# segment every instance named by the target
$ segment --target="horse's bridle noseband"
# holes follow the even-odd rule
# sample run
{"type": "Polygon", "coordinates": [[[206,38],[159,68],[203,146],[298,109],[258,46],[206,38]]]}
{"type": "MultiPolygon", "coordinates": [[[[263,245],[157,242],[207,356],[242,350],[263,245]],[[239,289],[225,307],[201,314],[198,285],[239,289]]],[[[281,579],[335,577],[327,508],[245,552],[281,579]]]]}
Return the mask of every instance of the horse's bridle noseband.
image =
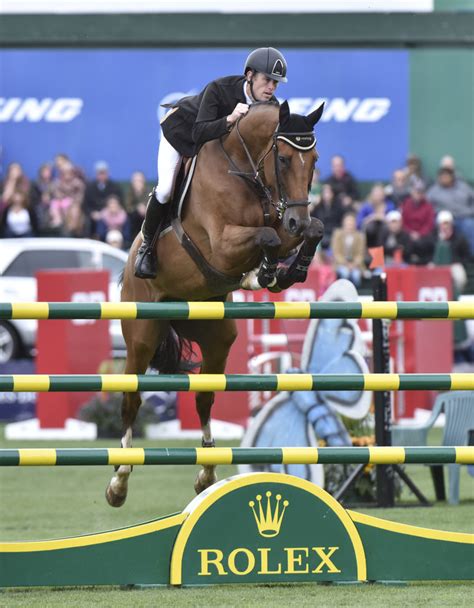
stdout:
{"type": "Polygon", "coordinates": [[[265,225],[270,225],[270,205],[276,209],[278,217],[281,220],[286,210],[291,207],[309,206],[310,201],[305,199],[288,200],[284,187],[278,155],[278,140],[282,140],[292,147],[302,151],[308,151],[315,147],[316,141],[313,132],[295,133],[291,132],[285,133],[278,131],[278,124],[273,134],[271,147],[266,151],[259,161],[255,163],[239,128],[240,117],[236,123],[236,131],[253,172],[245,172],[240,170],[224,148],[222,138],[220,141],[222,149],[232,169],[228,170],[228,174],[236,175],[250,182],[256,189],[262,203],[265,225]],[[278,198],[278,202],[273,201],[270,189],[261,175],[266,157],[273,152],[274,157],[275,173],[278,198]]]}

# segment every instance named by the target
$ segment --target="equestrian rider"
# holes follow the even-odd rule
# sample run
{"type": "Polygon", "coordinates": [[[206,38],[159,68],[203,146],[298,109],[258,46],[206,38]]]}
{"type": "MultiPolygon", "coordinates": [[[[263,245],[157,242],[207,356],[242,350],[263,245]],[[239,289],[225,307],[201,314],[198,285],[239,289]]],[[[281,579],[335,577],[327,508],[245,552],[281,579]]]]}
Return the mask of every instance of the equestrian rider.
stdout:
{"type": "Polygon", "coordinates": [[[286,82],[287,64],[281,52],[271,46],[254,50],[247,58],[244,69],[244,76],[228,76],[212,81],[200,94],[183,98],[175,104],[162,121],[162,136],[158,153],[158,165],[159,183],[151,192],[142,229],[143,242],[138,250],[135,265],[135,276],[145,279],[157,277],[157,259],[155,249],[155,236],[167,212],[166,205],[170,200],[183,155],[190,158],[196,155],[199,149],[205,142],[219,138],[229,132],[239,117],[246,114],[251,104],[257,102],[276,101],[274,94],[279,82],[286,82]]]}

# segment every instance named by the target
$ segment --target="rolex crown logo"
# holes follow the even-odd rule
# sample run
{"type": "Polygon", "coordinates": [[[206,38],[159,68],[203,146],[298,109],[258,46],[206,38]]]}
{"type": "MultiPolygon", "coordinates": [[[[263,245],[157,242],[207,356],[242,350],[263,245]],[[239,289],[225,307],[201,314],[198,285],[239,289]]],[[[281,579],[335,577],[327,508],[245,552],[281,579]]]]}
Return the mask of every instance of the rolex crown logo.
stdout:
{"type": "Polygon", "coordinates": [[[258,529],[259,534],[264,537],[274,537],[279,534],[281,525],[285,511],[289,503],[286,499],[281,503],[282,496],[277,494],[274,501],[271,500],[272,492],[266,491],[266,509],[262,505],[262,495],[256,495],[257,507],[254,500],[249,501],[249,505],[253,512],[258,529]],[[272,501],[274,505],[272,510],[272,501]]]}

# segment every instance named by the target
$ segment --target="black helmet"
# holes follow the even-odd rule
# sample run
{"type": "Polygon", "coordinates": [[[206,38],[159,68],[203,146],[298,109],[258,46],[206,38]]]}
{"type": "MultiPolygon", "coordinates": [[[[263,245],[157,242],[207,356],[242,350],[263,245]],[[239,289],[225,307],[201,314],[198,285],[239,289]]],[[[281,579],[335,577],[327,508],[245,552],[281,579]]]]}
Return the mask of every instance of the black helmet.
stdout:
{"type": "Polygon", "coordinates": [[[287,63],[282,53],[273,47],[263,47],[255,50],[250,53],[245,63],[244,74],[246,74],[249,69],[259,72],[270,78],[279,82],[287,82],[286,74],[287,72],[287,63]]]}

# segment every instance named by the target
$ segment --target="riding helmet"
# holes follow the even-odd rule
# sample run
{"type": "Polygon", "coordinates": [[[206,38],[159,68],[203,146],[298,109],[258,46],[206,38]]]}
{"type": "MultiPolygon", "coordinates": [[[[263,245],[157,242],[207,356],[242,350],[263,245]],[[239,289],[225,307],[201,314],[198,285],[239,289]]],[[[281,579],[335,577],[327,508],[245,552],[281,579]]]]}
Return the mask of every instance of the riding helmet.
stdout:
{"type": "Polygon", "coordinates": [[[279,82],[287,82],[286,73],[287,75],[287,63],[282,53],[273,47],[263,47],[255,50],[250,53],[245,63],[244,74],[246,74],[249,69],[262,73],[269,78],[270,78],[279,82]]]}

